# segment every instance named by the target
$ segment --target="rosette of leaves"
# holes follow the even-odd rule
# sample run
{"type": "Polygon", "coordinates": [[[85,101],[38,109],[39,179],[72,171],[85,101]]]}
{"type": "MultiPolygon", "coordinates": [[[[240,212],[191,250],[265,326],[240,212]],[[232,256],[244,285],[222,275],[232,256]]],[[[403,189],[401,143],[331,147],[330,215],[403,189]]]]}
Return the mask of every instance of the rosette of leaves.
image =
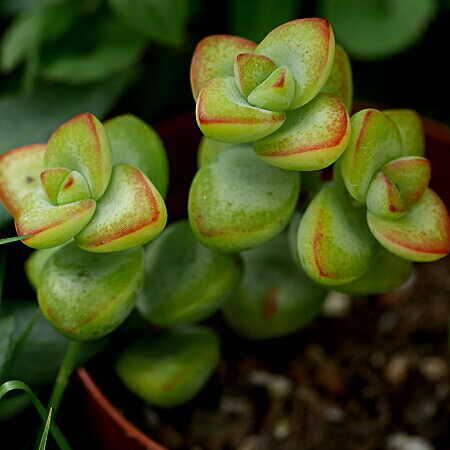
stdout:
{"type": "Polygon", "coordinates": [[[335,45],[333,32],[329,22],[323,19],[312,18],[296,20],[286,23],[271,31],[259,44],[236,36],[224,35],[214,35],[206,37],[197,45],[192,59],[190,76],[193,95],[196,100],[196,115],[198,124],[203,134],[215,141],[233,143],[253,142],[254,151],[261,159],[277,167],[294,170],[318,170],[330,165],[342,154],[349,139],[350,127],[346,106],[350,109],[352,95],[351,76],[347,56],[341,47],[335,45]]]}
{"type": "MultiPolygon", "coordinates": [[[[61,125],[52,135],[47,144],[30,145],[12,150],[0,158],[0,199],[8,211],[13,215],[18,236],[33,236],[22,240],[26,245],[37,249],[57,247],[73,239],[76,245],[85,250],[95,252],[107,252],[123,250],[141,245],[155,238],[165,227],[167,216],[166,208],[162,195],[145,173],[127,160],[127,155],[138,163],[137,151],[130,151],[129,147],[138,148],[143,155],[141,159],[150,158],[151,148],[156,148],[155,154],[164,155],[163,150],[151,142],[156,139],[142,124],[140,133],[136,124],[140,120],[123,118],[105,126],[91,114],[84,113],[61,125]],[[114,155],[110,135],[113,143],[121,139],[128,142],[117,147],[114,155]],[[120,134],[120,128],[130,130],[137,128],[137,138],[130,131],[120,134]]],[[[165,173],[164,157],[159,156],[159,173],[165,173]]],[[[166,181],[162,180],[160,188],[165,192],[167,179],[165,175],[166,181]]]]}
{"type": "Polygon", "coordinates": [[[407,279],[412,262],[423,262],[436,260],[450,253],[450,224],[448,212],[443,202],[429,186],[431,167],[429,160],[424,157],[424,135],[420,116],[412,110],[388,110],[383,112],[370,108],[355,113],[351,118],[352,134],[347,148],[335,166],[333,180],[322,188],[307,207],[298,229],[298,251],[302,265],[310,277],[319,282],[350,293],[375,293],[385,291],[407,279]]]}
{"type": "Polygon", "coordinates": [[[145,269],[143,245],[158,236],[166,225],[167,213],[163,197],[167,193],[168,177],[167,157],[161,141],[154,130],[135,116],[129,115],[118,116],[102,124],[93,115],[85,113],[73,118],[59,127],[45,144],[30,145],[12,150],[0,157],[0,199],[14,218],[18,236],[31,236],[21,240],[30,247],[37,249],[26,262],[26,273],[31,284],[36,290],[41,311],[54,327],[62,334],[74,340],[86,340],[97,339],[109,333],[122,323],[134,307],[136,298],[144,283],[145,269]]]}
{"type": "Polygon", "coordinates": [[[214,250],[225,252],[238,252],[256,247],[274,237],[287,225],[298,201],[300,188],[299,171],[316,171],[332,164],[343,152],[350,138],[350,123],[348,114],[352,101],[352,76],[348,58],[341,46],[335,45],[333,33],[328,21],[320,19],[302,19],[286,23],[270,32],[259,45],[236,36],[214,35],[204,38],[195,49],[191,65],[191,85],[196,104],[197,123],[204,135],[199,152],[199,169],[192,183],[189,196],[189,218],[194,233],[201,243],[214,250]]]}

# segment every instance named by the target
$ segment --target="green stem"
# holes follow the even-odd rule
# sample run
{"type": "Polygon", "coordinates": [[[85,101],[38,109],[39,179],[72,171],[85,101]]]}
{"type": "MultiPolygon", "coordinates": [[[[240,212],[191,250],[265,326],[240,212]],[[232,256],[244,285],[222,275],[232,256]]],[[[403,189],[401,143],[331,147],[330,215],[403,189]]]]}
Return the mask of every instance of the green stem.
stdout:
{"type": "Polygon", "coordinates": [[[83,342],[71,340],[62,364],[60,368],[49,400],[48,409],[52,408],[52,418],[55,419],[59,407],[68,384],[69,379],[75,368],[79,350],[83,342]]]}

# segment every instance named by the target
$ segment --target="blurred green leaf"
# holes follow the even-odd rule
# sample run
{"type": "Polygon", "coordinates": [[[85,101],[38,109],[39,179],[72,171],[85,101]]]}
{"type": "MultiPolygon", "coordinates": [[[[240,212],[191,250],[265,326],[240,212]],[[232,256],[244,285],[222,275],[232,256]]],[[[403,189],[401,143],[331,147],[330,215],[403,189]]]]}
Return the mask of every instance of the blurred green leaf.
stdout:
{"type": "Polygon", "coordinates": [[[148,38],[164,45],[175,46],[181,46],[185,35],[189,9],[187,0],[134,0],[131,5],[130,0],[107,0],[109,7],[130,26],[148,38]]]}
{"type": "Polygon", "coordinates": [[[11,351],[13,335],[15,325],[15,321],[13,316],[8,316],[0,320],[0,376],[4,374],[4,370],[7,365],[11,351]]]}
{"type": "Polygon", "coordinates": [[[27,9],[32,8],[37,6],[55,4],[65,0],[0,0],[0,14],[7,16],[12,16],[18,13],[27,9]]]}
{"type": "Polygon", "coordinates": [[[130,75],[122,75],[103,83],[74,88],[60,87],[54,87],[26,95],[6,95],[0,98],[0,154],[19,146],[35,143],[45,143],[56,128],[69,119],[81,113],[90,112],[101,120],[115,103],[128,85],[131,80],[130,75]]]}
{"type": "MultiPolygon", "coordinates": [[[[109,18],[104,19],[91,23],[91,28],[87,34],[82,28],[75,28],[72,33],[66,36],[65,40],[80,41],[80,38],[86,40],[85,45],[89,47],[87,51],[68,50],[66,46],[60,45],[61,49],[57,54],[48,56],[48,61],[43,63],[42,73],[44,77],[52,81],[68,83],[74,85],[101,81],[127,69],[135,63],[142,55],[146,45],[146,39],[122,22],[109,18]]],[[[51,46],[47,50],[52,51],[51,46]]]]}
{"type": "Polygon", "coordinates": [[[229,22],[230,34],[237,35],[249,39],[257,43],[261,41],[272,29],[288,21],[293,20],[298,18],[301,4],[301,0],[229,0],[229,14],[228,18],[229,22]]]}
{"type": "MultiPolygon", "coordinates": [[[[12,336],[14,348],[12,353],[8,371],[5,375],[10,379],[19,379],[34,388],[44,386],[53,382],[58,372],[69,345],[70,340],[62,335],[47,321],[38,308],[36,302],[16,300],[12,301],[5,301],[2,307],[2,314],[13,317],[15,321],[15,328],[12,336]]],[[[108,340],[105,339],[82,345],[77,364],[82,364],[103,349],[108,340]]]]}
{"type": "Polygon", "coordinates": [[[39,53],[39,49],[42,42],[47,41],[52,41],[67,31],[73,24],[76,17],[76,9],[74,4],[66,2],[41,6],[25,10],[16,16],[4,33],[1,42],[1,69],[6,72],[11,71],[30,56],[30,52],[39,53]]]}
{"type": "Polygon", "coordinates": [[[328,19],[332,25],[338,42],[344,47],[351,57],[362,60],[377,60],[389,57],[404,51],[419,41],[438,12],[438,4],[436,0],[321,0],[318,5],[318,16],[328,19]]]}

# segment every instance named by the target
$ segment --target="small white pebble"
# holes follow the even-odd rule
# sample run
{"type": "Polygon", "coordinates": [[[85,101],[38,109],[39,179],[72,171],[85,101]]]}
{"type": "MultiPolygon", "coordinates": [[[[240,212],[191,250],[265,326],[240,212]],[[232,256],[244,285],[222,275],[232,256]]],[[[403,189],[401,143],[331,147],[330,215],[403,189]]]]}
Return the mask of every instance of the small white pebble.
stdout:
{"type": "Polygon", "coordinates": [[[449,363],[442,358],[438,356],[429,356],[422,359],[419,363],[419,369],[422,374],[427,380],[432,381],[438,381],[442,379],[448,375],[449,371],[449,363]]]}
{"type": "Polygon", "coordinates": [[[419,436],[414,436],[408,435],[404,433],[396,433],[387,437],[385,443],[384,450],[434,450],[434,446],[427,440],[419,436]]]}
{"type": "Polygon", "coordinates": [[[385,368],[384,376],[387,381],[391,384],[396,385],[400,384],[406,380],[408,373],[410,363],[409,359],[406,355],[398,354],[393,354],[390,358],[385,368]]]}
{"type": "Polygon", "coordinates": [[[324,414],[327,421],[333,423],[339,423],[343,421],[345,414],[343,410],[339,407],[335,405],[329,405],[327,406],[326,406],[324,414]]]}
{"type": "Polygon", "coordinates": [[[274,437],[279,440],[286,439],[289,435],[291,431],[291,423],[288,417],[283,417],[279,419],[278,419],[274,426],[273,433],[274,437]]]}
{"type": "Polygon", "coordinates": [[[348,314],[350,309],[351,303],[351,297],[347,294],[342,293],[334,291],[330,291],[327,295],[323,305],[323,314],[327,317],[343,317],[348,314]]]}

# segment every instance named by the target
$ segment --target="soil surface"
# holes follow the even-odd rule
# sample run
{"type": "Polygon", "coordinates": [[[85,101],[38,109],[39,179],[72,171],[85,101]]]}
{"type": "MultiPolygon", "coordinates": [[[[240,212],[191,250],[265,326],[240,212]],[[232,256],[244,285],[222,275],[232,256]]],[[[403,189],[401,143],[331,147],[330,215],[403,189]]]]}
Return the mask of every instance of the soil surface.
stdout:
{"type": "Polygon", "coordinates": [[[139,402],[131,407],[120,400],[121,386],[113,383],[105,389],[114,402],[118,403],[125,414],[156,440],[172,450],[295,450],[312,449],[343,450],[402,449],[427,450],[450,449],[450,365],[448,333],[448,322],[450,314],[450,261],[449,257],[436,262],[416,265],[411,279],[406,285],[379,297],[350,298],[334,296],[327,300],[324,313],[299,332],[289,337],[257,342],[242,340],[227,328],[219,316],[211,320],[223,335],[223,357],[217,372],[201,394],[189,404],[166,411],[154,409],[139,402]]]}

